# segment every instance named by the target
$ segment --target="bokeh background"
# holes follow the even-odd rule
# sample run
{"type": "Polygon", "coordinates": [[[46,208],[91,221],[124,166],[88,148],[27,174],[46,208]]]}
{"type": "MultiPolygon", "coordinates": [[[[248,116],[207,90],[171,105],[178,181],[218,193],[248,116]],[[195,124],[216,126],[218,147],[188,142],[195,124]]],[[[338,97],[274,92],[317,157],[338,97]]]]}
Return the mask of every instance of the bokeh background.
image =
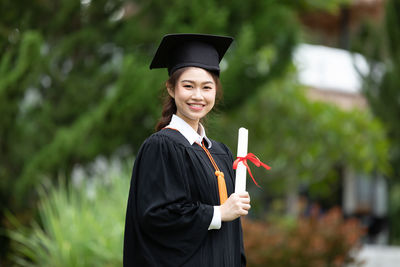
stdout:
{"type": "Polygon", "coordinates": [[[131,171],[136,153],[145,138],[151,134],[160,115],[163,84],[168,77],[165,70],[149,70],[149,64],[163,34],[188,32],[229,35],[236,40],[221,63],[224,98],[206,122],[208,136],[227,144],[235,155],[238,127],[249,128],[249,150],[273,168],[269,171],[251,168],[262,189],[247,183],[252,199],[252,211],[243,222],[245,243],[249,266],[336,266],[369,264],[359,259],[360,250],[378,245],[393,248],[400,243],[400,59],[400,0],[247,0],[210,0],[194,1],[172,0],[0,0],[0,266],[121,266],[125,211],[131,171]]]}

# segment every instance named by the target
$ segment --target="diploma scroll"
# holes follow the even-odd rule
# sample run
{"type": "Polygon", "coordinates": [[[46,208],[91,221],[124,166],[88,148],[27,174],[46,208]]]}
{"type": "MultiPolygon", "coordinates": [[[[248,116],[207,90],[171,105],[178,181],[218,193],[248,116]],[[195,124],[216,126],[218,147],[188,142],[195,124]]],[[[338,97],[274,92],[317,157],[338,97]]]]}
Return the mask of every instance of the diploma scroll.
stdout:
{"type": "MultiPolygon", "coordinates": [[[[236,171],[235,193],[241,193],[246,191],[246,175],[247,171],[246,166],[242,163],[244,162],[239,162],[236,171]]],[[[248,130],[244,128],[239,128],[238,140],[237,157],[244,157],[247,155],[248,147],[248,130]]]]}

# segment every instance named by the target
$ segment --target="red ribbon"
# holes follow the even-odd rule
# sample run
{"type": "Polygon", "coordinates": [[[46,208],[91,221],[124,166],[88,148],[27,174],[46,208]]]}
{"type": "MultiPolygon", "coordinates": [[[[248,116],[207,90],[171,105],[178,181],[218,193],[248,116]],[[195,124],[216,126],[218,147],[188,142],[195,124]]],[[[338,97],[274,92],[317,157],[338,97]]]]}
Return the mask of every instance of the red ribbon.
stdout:
{"type": "Polygon", "coordinates": [[[267,165],[262,162],[252,153],[248,153],[245,157],[237,157],[233,164],[233,169],[235,169],[236,171],[239,162],[243,162],[243,163],[246,167],[254,183],[259,187],[260,187],[256,181],[255,180],[247,163],[247,160],[249,160],[258,167],[262,166],[263,167],[268,170],[271,168],[271,167],[267,165]]]}

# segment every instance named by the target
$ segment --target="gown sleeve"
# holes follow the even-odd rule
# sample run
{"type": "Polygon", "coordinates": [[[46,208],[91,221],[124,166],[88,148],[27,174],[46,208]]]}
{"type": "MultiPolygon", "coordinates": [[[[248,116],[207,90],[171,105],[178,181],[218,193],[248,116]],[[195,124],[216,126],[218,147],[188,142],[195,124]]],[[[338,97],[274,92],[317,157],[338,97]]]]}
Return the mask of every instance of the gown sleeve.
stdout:
{"type": "Polygon", "coordinates": [[[185,262],[200,246],[206,237],[213,214],[213,206],[191,200],[189,183],[184,170],[184,157],[183,148],[178,146],[166,137],[155,136],[146,140],[136,160],[132,176],[130,196],[131,202],[130,212],[136,224],[137,231],[149,252],[164,266],[178,266],[185,262]]]}

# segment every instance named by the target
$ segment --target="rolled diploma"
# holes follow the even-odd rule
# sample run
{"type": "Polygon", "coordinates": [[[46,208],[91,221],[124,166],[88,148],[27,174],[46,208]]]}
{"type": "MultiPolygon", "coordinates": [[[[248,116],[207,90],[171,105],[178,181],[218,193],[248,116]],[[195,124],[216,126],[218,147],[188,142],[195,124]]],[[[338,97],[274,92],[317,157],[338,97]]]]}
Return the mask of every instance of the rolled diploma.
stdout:
{"type": "MultiPolygon", "coordinates": [[[[241,193],[246,191],[246,166],[241,162],[239,162],[236,171],[235,193],[241,193]]],[[[237,157],[243,157],[247,155],[248,143],[248,130],[244,128],[239,128],[238,140],[237,157]]]]}

